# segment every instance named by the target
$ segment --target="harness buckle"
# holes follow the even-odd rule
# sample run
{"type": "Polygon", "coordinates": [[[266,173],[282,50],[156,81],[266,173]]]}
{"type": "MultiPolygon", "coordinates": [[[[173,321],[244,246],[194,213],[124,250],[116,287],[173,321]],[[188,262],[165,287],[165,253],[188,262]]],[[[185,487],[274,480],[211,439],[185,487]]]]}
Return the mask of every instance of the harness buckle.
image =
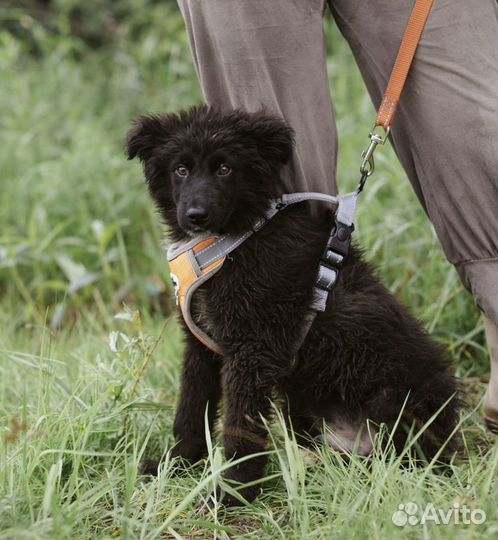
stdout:
{"type": "Polygon", "coordinates": [[[343,223],[336,221],[335,226],[332,231],[321,259],[318,277],[316,283],[317,287],[328,292],[332,290],[337,282],[340,270],[348,255],[351,241],[351,235],[354,229],[354,225],[349,226],[343,223]]]}

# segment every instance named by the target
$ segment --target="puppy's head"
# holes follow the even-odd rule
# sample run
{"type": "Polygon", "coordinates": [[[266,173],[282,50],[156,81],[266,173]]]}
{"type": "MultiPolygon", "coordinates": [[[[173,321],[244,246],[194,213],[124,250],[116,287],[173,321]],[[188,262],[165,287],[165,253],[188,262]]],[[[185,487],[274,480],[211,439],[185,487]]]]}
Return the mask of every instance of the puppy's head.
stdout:
{"type": "Polygon", "coordinates": [[[282,192],[279,174],[281,168],[291,156],[293,144],[293,132],[280,118],[264,113],[247,113],[239,110],[223,113],[211,108],[201,106],[175,114],[142,116],[135,120],[134,125],[127,135],[126,144],[129,160],[137,156],[143,163],[146,180],[151,194],[176,239],[205,232],[219,233],[244,231],[249,229],[268,207],[270,200],[282,192]]]}

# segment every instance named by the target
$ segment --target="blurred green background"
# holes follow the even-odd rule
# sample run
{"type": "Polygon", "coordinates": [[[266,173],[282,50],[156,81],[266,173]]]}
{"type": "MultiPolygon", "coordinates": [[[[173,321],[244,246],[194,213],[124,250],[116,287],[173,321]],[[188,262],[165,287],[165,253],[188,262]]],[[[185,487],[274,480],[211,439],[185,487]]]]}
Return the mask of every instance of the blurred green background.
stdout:
{"type": "Polygon", "coordinates": [[[72,323],[82,308],[103,306],[111,312],[122,300],[149,302],[152,310],[159,309],[159,293],[164,290],[162,279],[167,275],[157,225],[136,167],[125,161],[122,142],[131,120],[138,112],[175,109],[199,100],[199,92],[189,60],[186,39],[176,5],[170,1],[70,2],[57,0],[49,2],[11,2],[0,7],[1,133],[0,167],[2,178],[0,257],[2,298],[9,301],[8,310],[22,321],[49,321],[53,329],[72,323]]]}

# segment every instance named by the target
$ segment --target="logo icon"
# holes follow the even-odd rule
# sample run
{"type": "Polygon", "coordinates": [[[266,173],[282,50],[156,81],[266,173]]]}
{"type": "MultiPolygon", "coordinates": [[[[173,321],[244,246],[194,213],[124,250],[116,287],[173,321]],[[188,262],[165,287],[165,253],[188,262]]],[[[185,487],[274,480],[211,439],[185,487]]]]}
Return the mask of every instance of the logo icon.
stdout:
{"type": "Polygon", "coordinates": [[[408,502],[406,505],[402,503],[398,505],[398,509],[393,513],[392,518],[392,523],[399,527],[402,527],[408,524],[414,526],[420,521],[416,515],[418,511],[418,505],[412,502],[408,502]]]}

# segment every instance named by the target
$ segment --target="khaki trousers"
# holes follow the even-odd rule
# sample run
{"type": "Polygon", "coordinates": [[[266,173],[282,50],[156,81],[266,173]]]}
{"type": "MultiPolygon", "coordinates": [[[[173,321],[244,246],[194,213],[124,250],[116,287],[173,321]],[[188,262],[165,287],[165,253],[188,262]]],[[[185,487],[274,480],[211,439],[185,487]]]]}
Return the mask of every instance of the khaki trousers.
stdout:
{"type": "MultiPolygon", "coordinates": [[[[491,325],[498,326],[498,8],[496,0],[435,0],[408,79],[393,128],[391,141],[420,201],[433,224],[448,259],[456,268],[464,284],[470,291],[491,325]]],[[[286,176],[289,191],[308,190],[336,193],[337,134],[328,83],[322,18],[326,5],[326,0],[178,0],[189,36],[197,72],[207,103],[223,108],[240,107],[250,111],[264,107],[283,116],[296,131],[296,152],[286,176]]],[[[328,5],[343,35],[349,43],[375,107],[380,104],[414,0],[329,0],[328,5]]],[[[498,359],[495,359],[492,376],[496,381],[496,408],[498,412],[498,359]]]]}

